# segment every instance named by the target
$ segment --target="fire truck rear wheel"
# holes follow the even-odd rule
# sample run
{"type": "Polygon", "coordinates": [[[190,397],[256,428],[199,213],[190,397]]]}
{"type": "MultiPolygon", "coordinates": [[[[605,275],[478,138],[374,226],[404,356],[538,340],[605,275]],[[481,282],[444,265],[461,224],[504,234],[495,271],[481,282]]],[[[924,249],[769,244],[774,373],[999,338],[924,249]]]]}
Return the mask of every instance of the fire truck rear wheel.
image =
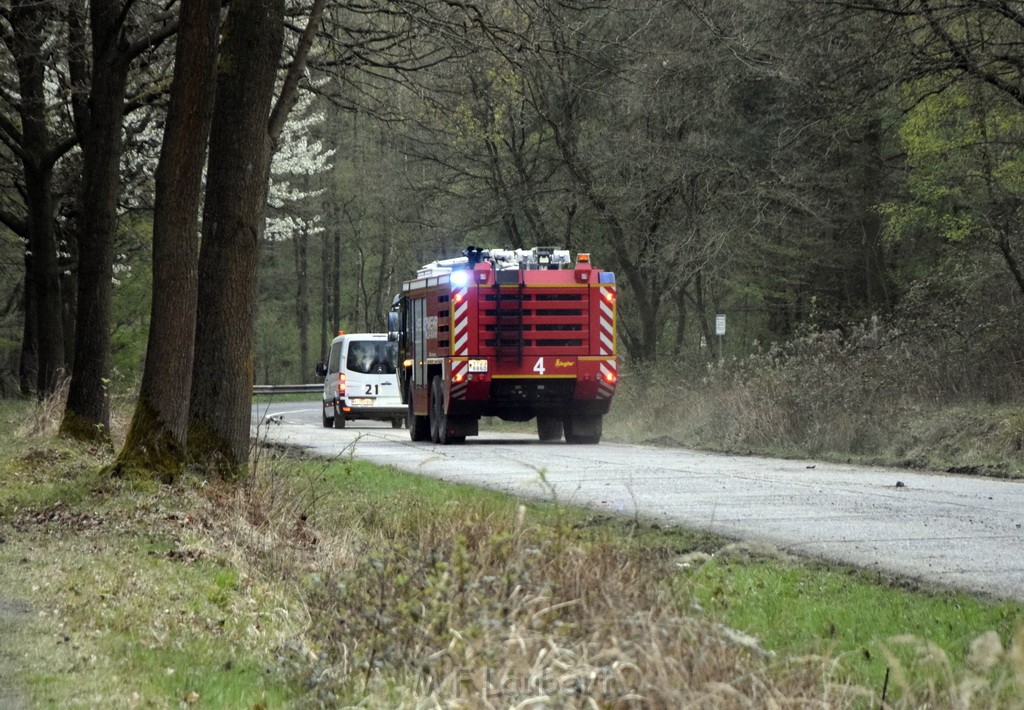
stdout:
{"type": "Polygon", "coordinates": [[[576,412],[569,415],[565,421],[565,437],[568,444],[583,444],[590,445],[599,443],[602,435],[602,415],[576,412]]]}
{"type": "Polygon", "coordinates": [[[538,436],[541,441],[549,442],[561,440],[563,433],[563,424],[562,419],[556,416],[548,415],[538,415],[537,420],[538,436]]]}
{"type": "Polygon", "coordinates": [[[411,381],[408,390],[408,414],[407,418],[411,441],[424,441],[430,439],[431,435],[429,419],[427,416],[419,416],[414,414],[413,395],[413,387],[411,381]]]}

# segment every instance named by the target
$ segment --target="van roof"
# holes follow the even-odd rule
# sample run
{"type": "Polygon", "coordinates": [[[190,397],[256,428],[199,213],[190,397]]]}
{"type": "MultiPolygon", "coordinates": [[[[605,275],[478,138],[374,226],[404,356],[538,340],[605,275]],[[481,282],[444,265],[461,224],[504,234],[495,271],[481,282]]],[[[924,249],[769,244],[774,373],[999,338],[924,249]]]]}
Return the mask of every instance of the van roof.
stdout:
{"type": "Polygon", "coordinates": [[[336,337],[332,340],[332,344],[344,340],[387,340],[388,336],[386,333],[346,333],[336,337]]]}

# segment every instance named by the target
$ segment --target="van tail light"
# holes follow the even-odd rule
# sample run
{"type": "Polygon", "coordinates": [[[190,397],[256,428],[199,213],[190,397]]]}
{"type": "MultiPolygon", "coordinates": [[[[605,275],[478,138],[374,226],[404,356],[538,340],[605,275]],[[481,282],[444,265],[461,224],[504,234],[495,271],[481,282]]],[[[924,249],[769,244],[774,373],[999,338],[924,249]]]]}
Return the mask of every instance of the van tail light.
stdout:
{"type": "Polygon", "coordinates": [[[339,373],[338,378],[338,383],[337,388],[339,397],[344,397],[346,390],[346,375],[343,373],[339,373]]]}

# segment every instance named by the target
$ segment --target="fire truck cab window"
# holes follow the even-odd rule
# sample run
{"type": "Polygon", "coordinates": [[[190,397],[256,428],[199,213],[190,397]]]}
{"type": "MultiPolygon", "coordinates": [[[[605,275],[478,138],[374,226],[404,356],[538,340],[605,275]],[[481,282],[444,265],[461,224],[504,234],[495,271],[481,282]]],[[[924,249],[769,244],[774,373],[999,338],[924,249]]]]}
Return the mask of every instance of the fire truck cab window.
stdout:
{"type": "Polygon", "coordinates": [[[392,341],[354,341],[349,344],[346,369],[353,372],[364,374],[395,374],[397,361],[397,343],[392,341]]]}

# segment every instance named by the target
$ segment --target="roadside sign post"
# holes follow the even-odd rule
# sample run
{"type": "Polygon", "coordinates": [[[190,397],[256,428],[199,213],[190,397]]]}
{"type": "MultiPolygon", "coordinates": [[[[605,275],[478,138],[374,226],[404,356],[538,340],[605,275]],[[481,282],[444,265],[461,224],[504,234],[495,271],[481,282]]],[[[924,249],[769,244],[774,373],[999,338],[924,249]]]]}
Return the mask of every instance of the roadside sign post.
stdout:
{"type": "Polygon", "coordinates": [[[723,346],[723,340],[726,330],[726,314],[717,314],[715,322],[715,335],[717,336],[718,358],[720,364],[724,361],[723,346]]]}

